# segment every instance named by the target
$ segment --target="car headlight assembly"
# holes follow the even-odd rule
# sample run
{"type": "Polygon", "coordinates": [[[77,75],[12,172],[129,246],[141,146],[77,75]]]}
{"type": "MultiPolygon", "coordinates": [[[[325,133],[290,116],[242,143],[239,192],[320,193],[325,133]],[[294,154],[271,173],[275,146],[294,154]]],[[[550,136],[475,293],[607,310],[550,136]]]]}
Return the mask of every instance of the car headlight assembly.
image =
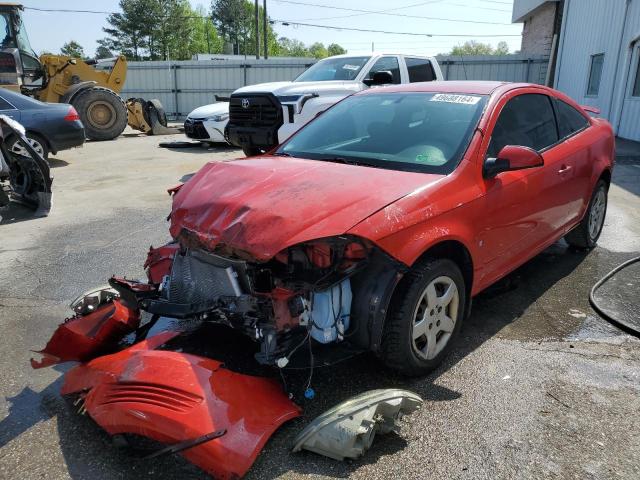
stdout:
{"type": "Polygon", "coordinates": [[[229,113],[224,113],[205,118],[205,121],[210,121],[219,122],[228,120],[229,116],[229,113]]]}

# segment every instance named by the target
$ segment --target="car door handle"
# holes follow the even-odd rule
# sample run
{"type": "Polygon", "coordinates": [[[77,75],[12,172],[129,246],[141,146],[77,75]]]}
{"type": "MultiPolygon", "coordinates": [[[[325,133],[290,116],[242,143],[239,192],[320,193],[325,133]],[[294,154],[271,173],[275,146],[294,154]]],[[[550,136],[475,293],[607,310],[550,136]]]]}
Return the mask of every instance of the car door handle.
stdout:
{"type": "Polygon", "coordinates": [[[559,174],[565,173],[570,171],[572,167],[568,165],[564,165],[564,163],[558,171],[558,175],[559,174]]]}

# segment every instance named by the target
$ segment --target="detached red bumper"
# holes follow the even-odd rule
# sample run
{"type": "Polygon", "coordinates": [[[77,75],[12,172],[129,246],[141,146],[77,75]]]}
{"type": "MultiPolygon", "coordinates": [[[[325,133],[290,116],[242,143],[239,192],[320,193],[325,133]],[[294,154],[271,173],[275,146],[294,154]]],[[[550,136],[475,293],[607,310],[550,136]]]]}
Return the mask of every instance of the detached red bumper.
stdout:
{"type": "Polygon", "coordinates": [[[170,351],[153,350],[174,336],[176,332],[165,332],[117,353],[100,357],[67,372],[62,390],[63,394],[80,393],[84,398],[84,408],[95,421],[110,434],[138,434],[166,444],[174,444],[224,430],[224,435],[182,451],[182,455],[217,478],[238,478],[245,474],[272,433],[284,422],[300,415],[300,410],[285,394],[277,382],[268,379],[238,374],[224,368],[220,362],[202,357],[170,351]]]}

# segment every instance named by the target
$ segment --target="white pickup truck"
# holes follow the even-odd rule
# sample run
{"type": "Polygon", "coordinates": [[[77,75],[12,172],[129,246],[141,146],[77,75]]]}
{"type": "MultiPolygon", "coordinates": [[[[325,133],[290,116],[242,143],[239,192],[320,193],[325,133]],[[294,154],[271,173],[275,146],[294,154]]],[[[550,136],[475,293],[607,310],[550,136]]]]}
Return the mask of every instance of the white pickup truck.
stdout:
{"type": "Polygon", "coordinates": [[[440,68],[435,58],[416,55],[380,53],[360,55],[342,55],[326,58],[316,63],[291,82],[266,83],[243,87],[235,91],[230,97],[228,122],[224,131],[227,142],[242,148],[246,156],[255,155],[268,150],[282,142],[321,112],[350,94],[378,85],[423,82],[443,79],[440,68]]]}

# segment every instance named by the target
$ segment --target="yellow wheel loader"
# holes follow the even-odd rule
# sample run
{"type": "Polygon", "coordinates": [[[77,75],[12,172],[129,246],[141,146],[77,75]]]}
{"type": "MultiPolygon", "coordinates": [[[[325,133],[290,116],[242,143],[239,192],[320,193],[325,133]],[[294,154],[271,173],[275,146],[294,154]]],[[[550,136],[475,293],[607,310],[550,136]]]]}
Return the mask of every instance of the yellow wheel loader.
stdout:
{"type": "Polygon", "coordinates": [[[77,111],[84,125],[87,138],[94,140],[110,140],[120,135],[128,124],[134,129],[151,134],[177,133],[177,130],[167,128],[166,115],[159,100],[146,101],[138,98],[123,100],[119,94],[124,85],[128,65],[124,56],[116,58],[111,68],[103,71],[95,68],[97,61],[87,61],[62,55],[43,55],[38,58],[31,47],[22,20],[22,5],[5,3],[0,3],[0,38],[5,37],[0,42],[0,87],[11,89],[45,102],[60,103],[70,103],[77,111]]]}

